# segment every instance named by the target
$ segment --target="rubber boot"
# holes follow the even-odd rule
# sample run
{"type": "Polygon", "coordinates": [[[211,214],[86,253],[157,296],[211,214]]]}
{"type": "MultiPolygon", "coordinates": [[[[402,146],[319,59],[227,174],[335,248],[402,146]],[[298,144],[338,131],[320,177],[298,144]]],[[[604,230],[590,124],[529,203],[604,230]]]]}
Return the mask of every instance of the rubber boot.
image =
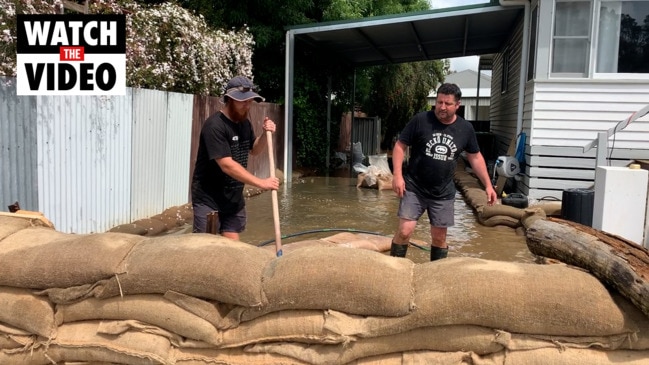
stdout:
{"type": "Polygon", "coordinates": [[[408,245],[407,244],[403,245],[392,242],[391,246],[390,255],[391,256],[396,257],[400,257],[405,258],[407,253],[408,245]]]}
{"type": "Polygon", "coordinates": [[[444,248],[434,247],[436,246],[431,246],[431,250],[430,261],[433,261],[441,259],[446,258],[448,253],[448,247],[444,248]]]}

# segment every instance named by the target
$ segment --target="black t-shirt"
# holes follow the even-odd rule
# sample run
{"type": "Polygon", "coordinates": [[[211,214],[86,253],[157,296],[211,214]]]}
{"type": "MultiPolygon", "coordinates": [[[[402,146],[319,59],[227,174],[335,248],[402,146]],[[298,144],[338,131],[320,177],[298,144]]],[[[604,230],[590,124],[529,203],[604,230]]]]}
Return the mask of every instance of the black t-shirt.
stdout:
{"type": "Polygon", "coordinates": [[[410,120],[399,136],[399,140],[410,147],[410,156],[407,168],[404,174],[407,189],[428,198],[443,200],[454,199],[456,191],[453,178],[457,164],[457,160],[462,152],[475,153],[479,152],[479,148],[476,135],[472,124],[457,115],[455,122],[449,125],[445,125],[438,120],[433,111],[420,112],[410,120]]]}
{"type": "Polygon", "coordinates": [[[230,157],[247,169],[248,156],[256,138],[249,120],[236,123],[230,120],[221,112],[217,112],[206,120],[201,130],[198,152],[192,182],[192,202],[204,204],[220,212],[227,214],[235,213],[244,207],[245,203],[243,196],[244,184],[224,173],[215,160],[226,157],[230,157]]]}

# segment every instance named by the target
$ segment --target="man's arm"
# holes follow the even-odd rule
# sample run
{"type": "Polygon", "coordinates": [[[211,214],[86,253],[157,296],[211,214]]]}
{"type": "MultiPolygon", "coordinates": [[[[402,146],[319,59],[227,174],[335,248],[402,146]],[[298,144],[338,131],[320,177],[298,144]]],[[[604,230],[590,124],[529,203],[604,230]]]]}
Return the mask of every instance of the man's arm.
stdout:
{"type": "Polygon", "coordinates": [[[394,147],[392,152],[393,172],[393,190],[397,195],[399,197],[403,197],[405,190],[405,182],[403,178],[402,167],[405,154],[406,145],[400,141],[397,141],[394,147]]]}
{"type": "Polygon", "coordinates": [[[488,205],[493,205],[497,200],[497,195],[493,187],[491,182],[483,155],[479,152],[471,154],[472,153],[466,153],[467,159],[469,162],[473,171],[482,183],[485,188],[487,194],[488,200],[488,205]]]}
{"type": "Polygon", "coordinates": [[[235,161],[230,157],[225,157],[215,160],[225,174],[245,184],[251,185],[266,190],[277,190],[279,187],[279,179],[270,177],[263,179],[259,178],[247,171],[242,165],[235,161]]]}

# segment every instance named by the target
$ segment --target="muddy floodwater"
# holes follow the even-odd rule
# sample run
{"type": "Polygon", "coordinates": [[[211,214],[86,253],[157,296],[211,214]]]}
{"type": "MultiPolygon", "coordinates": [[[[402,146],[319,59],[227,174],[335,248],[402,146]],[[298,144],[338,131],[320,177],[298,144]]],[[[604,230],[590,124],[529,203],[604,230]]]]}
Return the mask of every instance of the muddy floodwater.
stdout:
{"type": "MultiPolygon", "coordinates": [[[[280,227],[283,238],[282,244],[288,245],[292,242],[309,239],[323,238],[337,233],[335,229],[371,232],[391,237],[398,224],[397,212],[399,200],[392,190],[380,190],[356,187],[356,179],[341,177],[303,177],[286,186],[282,186],[278,192],[280,227]]],[[[471,207],[464,202],[462,196],[458,193],[455,204],[455,226],[449,229],[447,240],[450,248],[449,256],[465,256],[512,262],[533,262],[534,258],[525,245],[525,237],[509,227],[485,227],[478,223],[471,207]]],[[[246,231],[240,235],[240,240],[254,245],[267,244],[274,245],[275,234],[271,193],[264,193],[247,199],[248,221],[246,231]]],[[[419,221],[413,239],[420,240],[430,245],[430,235],[428,218],[425,213],[419,221]]],[[[428,262],[430,253],[423,249],[411,246],[407,256],[415,262],[428,262]]]]}

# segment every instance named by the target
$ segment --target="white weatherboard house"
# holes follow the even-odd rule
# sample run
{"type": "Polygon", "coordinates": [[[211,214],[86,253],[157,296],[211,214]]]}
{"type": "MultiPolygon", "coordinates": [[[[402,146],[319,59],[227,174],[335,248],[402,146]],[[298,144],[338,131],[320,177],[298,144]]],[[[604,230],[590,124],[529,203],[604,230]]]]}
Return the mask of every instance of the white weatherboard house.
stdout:
{"type": "Polygon", "coordinates": [[[292,135],[293,51],[296,46],[315,47],[336,60],[342,60],[353,67],[480,55],[480,70],[491,70],[490,106],[488,116],[498,155],[507,155],[511,145],[521,133],[525,134],[525,167],[515,188],[532,198],[561,198],[564,190],[594,187],[597,150],[584,148],[603,133],[617,127],[619,131],[608,138],[606,149],[599,152],[606,157],[602,163],[613,166],[627,166],[632,160],[649,160],[649,115],[639,118],[622,129],[619,123],[649,104],[649,0],[621,1],[586,0],[493,0],[474,5],[341,22],[319,23],[288,28],[286,35],[287,46],[285,132],[284,173],[291,174],[292,135]]]}
{"type": "MultiPolygon", "coordinates": [[[[525,4],[524,12],[499,52],[485,58],[487,64],[492,63],[492,82],[490,115],[491,129],[501,144],[499,151],[506,153],[509,142],[521,132],[526,134],[525,156],[526,166],[519,189],[530,197],[541,198],[548,196],[560,198],[563,190],[573,188],[591,188],[594,183],[596,163],[596,148],[585,151],[584,147],[597,138],[599,133],[611,129],[634,113],[649,105],[649,1],[584,1],[538,0],[525,4]]],[[[608,138],[605,165],[625,166],[635,159],[649,159],[649,118],[644,116],[608,138]]]]}

